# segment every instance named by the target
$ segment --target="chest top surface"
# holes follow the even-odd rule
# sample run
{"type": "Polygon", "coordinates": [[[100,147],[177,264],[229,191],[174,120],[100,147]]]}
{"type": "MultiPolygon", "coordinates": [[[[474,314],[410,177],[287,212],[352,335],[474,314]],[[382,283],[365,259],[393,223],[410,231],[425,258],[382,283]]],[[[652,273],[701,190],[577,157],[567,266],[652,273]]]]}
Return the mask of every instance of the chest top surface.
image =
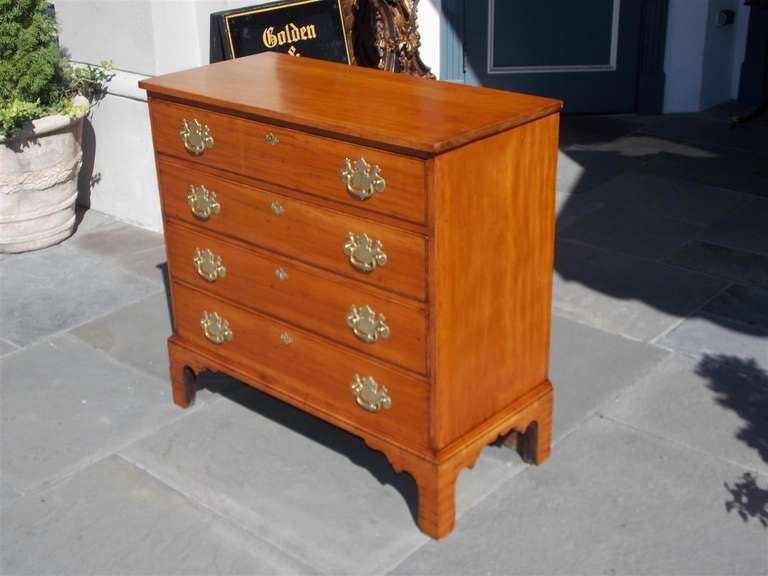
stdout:
{"type": "Polygon", "coordinates": [[[231,113],[291,126],[297,126],[321,134],[381,147],[394,148],[423,157],[431,156],[559,111],[562,103],[553,99],[412,77],[369,69],[274,53],[264,53],[143,80],[138,84],[152,95],[172,98],[225,110],[231,113]]]}

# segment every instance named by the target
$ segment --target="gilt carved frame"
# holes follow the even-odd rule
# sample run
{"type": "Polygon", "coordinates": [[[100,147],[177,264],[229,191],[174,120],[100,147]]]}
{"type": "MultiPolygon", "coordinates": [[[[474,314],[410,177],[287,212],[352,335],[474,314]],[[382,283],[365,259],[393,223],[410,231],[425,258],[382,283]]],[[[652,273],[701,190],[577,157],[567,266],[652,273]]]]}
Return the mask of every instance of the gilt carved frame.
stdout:
{"type": "Polygon", "coordinates": [[[348,45],[352,47],[353,59],[352,64],[378,68],[382,70],[430,78],[436,77],[424,63],[419,56],[420,38],[417,25],[417,10],[418,0],[340,0],[343,9],[348,45]]]}

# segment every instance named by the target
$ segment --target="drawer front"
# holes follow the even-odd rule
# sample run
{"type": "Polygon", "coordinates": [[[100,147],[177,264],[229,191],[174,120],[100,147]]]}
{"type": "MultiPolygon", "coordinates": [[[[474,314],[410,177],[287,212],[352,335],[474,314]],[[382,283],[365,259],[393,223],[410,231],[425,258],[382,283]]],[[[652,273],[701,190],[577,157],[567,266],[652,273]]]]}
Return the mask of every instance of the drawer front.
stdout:
{"type": "Polygon", "coordinates": [[[152,100],[150,107],[155,147],[160,152],[348,204],[421,223],[425,222],[425,164],[420,160],[276,126],[160,100],[152,100]],[[351,162],[350,191],[340,174],[348,157],[351,162]],[[188,131],[187,141],[193,152],[186,148],[180,132],[186,119],[188,131]],[[210,140],[205,140],[194,129],[198,126],[207,127],[210,140]],[[354,163],[362,158],[369,164],[370,170],[354,163]],[[378,176],[374,173],[375,165],[380,168],[378,176]]]}
{"type": "Polygon", "coordinates": [[[423,307],[410,301],[397,301],[328,273],[324,273],[286,258],[248,248],[207,236],[178,225],[168,224],[164,230],[171,275],[217,295],[262,311],[377,357],[423,374],[426,374],[426,315],[423,307]],[[374,311],[375,317],[368,319],[366,307],[374,311]]]}
{"type": "Polygon", "coordinates": [[[233,236],[305,262],[340,273],[366,283],[422,300],[425,296],[426,243],[423,236],[319,207],[309,203],[228,181],[165,159],[158,159],[161,196],[165,216],[181,219],[203,230],[233,236]],[[201,186],[214,193],[216,200],[215,210],[200,211],[210,205],[192,202],[199,215],[211,212],[204,220],[193,214],[188,198],[192,193],[199,201],[201,186]],[[359,251],[346,249],[350,233],[356,246],[364,244],[361,234],[366,234],[371,241],[369,256],[355,256],[359,251]],[[351,262],[369,264],[370,271],[362,271],[351,262]],[[376,241],[381,243],[380,249],[376,249],[376,241]]]}
{"type": "Polygon", "coordinates": [[[266,384],[368,430],[412,444],[426,446],[428,437],[428,387],[425,381],[297,329],[227,303],[177,283],[173,283],[175,333],[184,340],[252,370],[255,375],[266,384]],[[207,335],[223,343],[214,343],[205,335],[201,321],[204,312],[208,312],[207,335]],[[213,312],[228,323],[227,330],[219,330],[213,312]],[[357,384],[357,398],[352,390],[352,383],[357,384]]]}

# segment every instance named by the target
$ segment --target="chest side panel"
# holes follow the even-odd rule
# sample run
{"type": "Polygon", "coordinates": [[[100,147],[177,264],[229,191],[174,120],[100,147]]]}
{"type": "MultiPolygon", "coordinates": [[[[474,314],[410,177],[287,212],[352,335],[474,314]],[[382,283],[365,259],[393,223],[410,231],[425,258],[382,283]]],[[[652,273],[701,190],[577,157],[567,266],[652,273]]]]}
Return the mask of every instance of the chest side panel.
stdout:
{"type": "Polygon", "coordinates": [[[547,378],[548,368],[554,238],[554,203],[559,115],[554,114],[434,158],[431,198],[434,208],[434,234],[431,240],[430,296],[433,313],[432,359],[435,378],[432,403],[432,447],[438,450],[490,417],[547,378]]]}

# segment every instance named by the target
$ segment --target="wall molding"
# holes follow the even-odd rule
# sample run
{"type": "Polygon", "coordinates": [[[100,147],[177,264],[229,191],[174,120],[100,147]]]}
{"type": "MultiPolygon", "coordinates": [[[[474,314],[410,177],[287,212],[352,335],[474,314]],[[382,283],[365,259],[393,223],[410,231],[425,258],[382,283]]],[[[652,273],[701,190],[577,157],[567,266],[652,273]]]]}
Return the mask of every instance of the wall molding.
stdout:
{"type": "MultiPolygon", "coordinates": [[[[111,95],[127,98],[138,101],[144,102],[148,101],[146,91],[138,87],[138,82],[149,77],[144,75],[117,69],[112,69],[113,76],[107,86],[107,93],[111,95]]],[[[87,63],[79,62],[72,63],[84,65],[87,63]]]]}
{"type": "Polygon", "coordinates": [[[643,0],[641,10],[641,22],[636,109],[639,114],[659,114],[663,112],[665,81],[666,79],[664,67],[667,27],[669,0],[643,0]]]}
{"type": "Polygon", "coordinates": [[[619,29],[619,19],[621,7],[621,0],[613,0],[611,23],[611,44],[608,62],[600,64],[519,66],[495,66],[493,61],[495,53],[495,28],[493,24],[495,20],[495,6],[496,0],[488,0],[488,20],[487,57],[486,74],[508,74],[523,73],[521,74],[564,72],[570,73],[604,71],[615,71],[617,62],[618,39],[619,29]]]}
{"type": "Polygon", "coordinates": [[[750,105],[759,106],[768,99],[768,9],[752,6],[750,10],[747,39],[743,63],[742,62],[738,97],[739,101],[750,105]]]}
{"type": "MultiPolygon", "coordinates": [[[[669,0],[642,0],[641,21],[640,60],[638,68],[638,85],[636,101],[637,112],[649,114],[662,112],[665,80],[664,61],[669,0]]],[[[441,29],[441,78],[453,81],[465,82],[463,41],[465,26],[465,0],[442,0],[441,29]]],[[[471,0],[475,2],[488,0],[471,0]]]]}
{"type": "Polygon", "coordinates": [[[440,78],[444,80],[465,83],[463,36],[464,38],[464,0],[442,0],[440,14],[440,78]]]}

